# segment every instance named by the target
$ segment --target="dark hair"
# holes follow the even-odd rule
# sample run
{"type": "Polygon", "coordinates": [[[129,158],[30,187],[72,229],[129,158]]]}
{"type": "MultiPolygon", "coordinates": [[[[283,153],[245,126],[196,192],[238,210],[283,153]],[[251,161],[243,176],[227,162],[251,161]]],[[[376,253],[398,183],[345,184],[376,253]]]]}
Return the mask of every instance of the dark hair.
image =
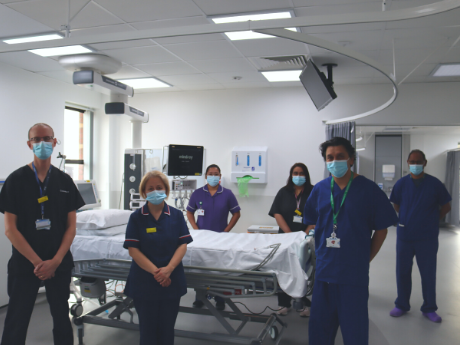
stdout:
{"type": "Polygon", "coordinates": [[[208,170],[211,168],[217,168],[219,172],[219,174],[221,174],[221,170],[218,165],[214,164],[209,165],[206,169],[205,176],[207,176],[208,170]]]}
{"type": "Polygon", "coordinates": [[[37,126],[43,127],[47,127],[51,129],[53,137],[54,137],[54,132],[53,128],[49,125],[45,123],[37,123],[35,124],[31,127],[30,128],[28,132],[28,139],[30,139],[30,133],[33,128],[37,126]]]}
{"type": "Polygon", "coordinates": [[[414,153],[418,153],[421,154],[425,162],[426,160],[426,158],[424,152],[422,152],[422,151],[418,149],[415,149],[413,150],[409,153],[407,161],[408,159],[409,161],[410,156],[414,153]]]}
{"type": "Polygon", "coordinates": [[[320,148],[321,154],[324,160],[326,160],[326,152],[329,147],[339,146],[343,146],[347,152],[350,158],[355,158],[356,154],[356,150],[355,149],[350,142],[350,141],[342,137],[333,137],[333,138],[327,141],[323,142],[320,146],[320,148]]]}
{"type": "Polygon", "coordinates": [[[309,172],[307,166],[303,163],[296,163],[291,167],[290,171],[289,176],[287,180],[286,188],[290,190],[294,190],[294,184],[292,180],[292,176],[293,172],[296,167],[300,167],[302,169],[306,179],[305,186],[309,188],[304,188],[304,192],[306,190],[311,190],[312,188],[309,172]]]}

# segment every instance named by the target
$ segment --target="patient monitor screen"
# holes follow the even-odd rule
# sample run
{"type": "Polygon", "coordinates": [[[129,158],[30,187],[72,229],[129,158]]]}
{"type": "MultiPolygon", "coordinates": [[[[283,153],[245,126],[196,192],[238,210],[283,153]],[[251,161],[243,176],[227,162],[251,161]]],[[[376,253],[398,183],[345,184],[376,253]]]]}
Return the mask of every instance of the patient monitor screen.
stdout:
{"type": "Polygon", "coordinates": [[[77,184],[77,186],[82,197],[86,205],[97,204],[97,202],[92,183],[80,183],[82,184],[77,184]]]}
{"type": "Polygon", "coordinates": [[[203,168],[202,169],[203,161],[203,146],[174,145],[169,145],[168,158],[168,176],[201,176],[203,168]]]}

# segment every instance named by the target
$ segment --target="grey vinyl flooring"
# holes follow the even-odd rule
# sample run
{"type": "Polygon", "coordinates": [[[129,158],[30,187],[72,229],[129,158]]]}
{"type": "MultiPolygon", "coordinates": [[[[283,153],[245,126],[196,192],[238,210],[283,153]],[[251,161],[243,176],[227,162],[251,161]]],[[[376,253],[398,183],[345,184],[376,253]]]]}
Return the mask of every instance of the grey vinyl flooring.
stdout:
{"type": "MultiPolygon", "coordinates": [[[[437,293],[438,312],[443,318],[442,324],[435,324],[424,318],[419,310],[422,300],[420,277],[414,260],[412,301],[412,311],[398,319],[388,316],[396,296],[395,269],[395,254],[396,236],[395,229],[391,228],[388,236],[379,254],[371,264],[369,309],[370,323],[370,344],[378,345],[436,344],[451,345],[460,344],[460,228],[442,228],[440,234],[440,244],[438,256],[437,293]]],[[[52,321],[45,296],[39,293],[29,328],[27,341],[27,345],[39,345],[52,344],[52,321]]],[[[84,345],[121,344],[136,344],[139,340],[138,332],[91,325],[85,325],[84,345]]],[[[308,319],[300,318],[296,311],[291,311],[284,319],[288,325],[280,345],[308,344],[308,319]]],[[[213,317],[179,314],[175,328],[203,332],[225,333],[224,329],[213,317]]],[[[261,312],[267,305],[276,308],[277,304],[276,296],[242,301],[254,312],[261,312]]],[[[257,323],[247,324],[241,335],[254,336],[260,332],[262,325],[257,323]]],[[[214,344],[217,342],[188,339],[176,337],[176,345],[214,344]]],[[[191,306],[195,294],[190,291],[180,302],[185,306],[191,306]]],[[[0,331],[3,331],[3,324],[7,308],[0,309],[0,331]]],[[[344,344],[339,331],[336,341],[336,345],[344,344]]],[[[86,311],[90,310],[93,305],[89,302],[85,302],[86,311]]],[[[275,344],[271,339],[266,339],[264,344],[275,344]]],[[[237,321],[231,321],[232,325],[237,325],[237,321]]]]}

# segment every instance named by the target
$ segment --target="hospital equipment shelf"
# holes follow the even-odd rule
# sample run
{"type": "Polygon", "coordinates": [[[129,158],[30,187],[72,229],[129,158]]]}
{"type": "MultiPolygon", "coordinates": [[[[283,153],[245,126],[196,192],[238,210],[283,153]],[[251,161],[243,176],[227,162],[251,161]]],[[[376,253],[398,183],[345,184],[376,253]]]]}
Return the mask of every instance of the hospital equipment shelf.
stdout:
{"type": "MultiPolygon", "coordinates": [[[[184,266],[188,288],[194,288],[198,298],[206,305],[207,309],[197,309],[186,307],[180,307],[180,312],[201,315],[215,316],[226,330],[228,334],[204,333],[181,330],[175,330],[175,336],[232,343],[253,345],[262,344],[268,334],[278,345],[286,326],[277,314],[265,315],[255,315],[242,313],[231,298],[250,298],[271,296],[276,293],[278,286],[276,273],[191,266],[184,266]],[[264,323],[264,327],[256,337],[240,336],[240,332],[248,322],[264,323]],[[219,296],[225,299],[232,312],[218,311],[212,303],[207,298],[208,294],[214,296],[219,296]],[[226,319],[237,320],[241,322],[236,330],[226,319]]],[[[131,298],[119,295],[113,300],[83,315],[82,298],[76,290],[77,304],[72,306],[71,311],[74,316],[73,321],[77,327],[79,344],[83,344],[84,324],[92,324],[125,329],[138,330],[138,324],[133,322],[133,303],[131,298]],[[121,320],[120,315],[125,312],[130,315],[130,322],[121,320]],[[114,307],[116,308],[106,318],[99,315],[114,307]]],[[[101,259],[103,260],[85,260],[75,261],[73,277],[89,277],[107,280],[119,280],[126,281],[131,264],[130,260],[101,259]]]]}

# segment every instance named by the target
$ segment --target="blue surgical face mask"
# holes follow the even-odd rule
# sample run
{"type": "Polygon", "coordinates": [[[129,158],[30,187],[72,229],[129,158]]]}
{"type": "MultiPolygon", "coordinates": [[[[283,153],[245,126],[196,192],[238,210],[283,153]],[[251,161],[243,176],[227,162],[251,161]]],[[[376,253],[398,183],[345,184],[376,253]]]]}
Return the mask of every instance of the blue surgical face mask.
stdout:
{"type": "Polygon", "coordinates": [[[39,143],[34,143],[33,146],[33,151],[35,155],[38,159],[44,160],[48,159],[51,155],[53,151],[53,143],[42,141],[39,143]]]}
{"type": "Polygon", "coordinates": [[[410,171],[412,174],[416,175],[416,176],[421,174],[423,172],[424,166],[422,165],[409,165],[410,171]]]}
{"type": "Polygon", "coordinates": [[[158,205],[162,203],[167,196],[164,190],[157,190],[147,193],[146,198],[147,201],[155,205],[158,205]]]}
{"type": "Polygon", "coordinates": [[[293,176],[292,179],[293,183],[298,186],[303,186],[301,185],[305,184],[306,180],[305,176],[293,176]]]}
{"type": "Polygon", "coordinates": [[[327,168],[330,173],[335,177],[340,178],[344,176],[347,172],[348,170],[348,166],[347,161],[349,160],[335,160],[327,163],[327,168]]]}
{"type": "Polygon", "coordinates": [[[220,180],[220,178],[221,177],[217,176],[208,175],[207,178],[207,182],[210,186],[214,187],[218,185],[220,180]]]}

